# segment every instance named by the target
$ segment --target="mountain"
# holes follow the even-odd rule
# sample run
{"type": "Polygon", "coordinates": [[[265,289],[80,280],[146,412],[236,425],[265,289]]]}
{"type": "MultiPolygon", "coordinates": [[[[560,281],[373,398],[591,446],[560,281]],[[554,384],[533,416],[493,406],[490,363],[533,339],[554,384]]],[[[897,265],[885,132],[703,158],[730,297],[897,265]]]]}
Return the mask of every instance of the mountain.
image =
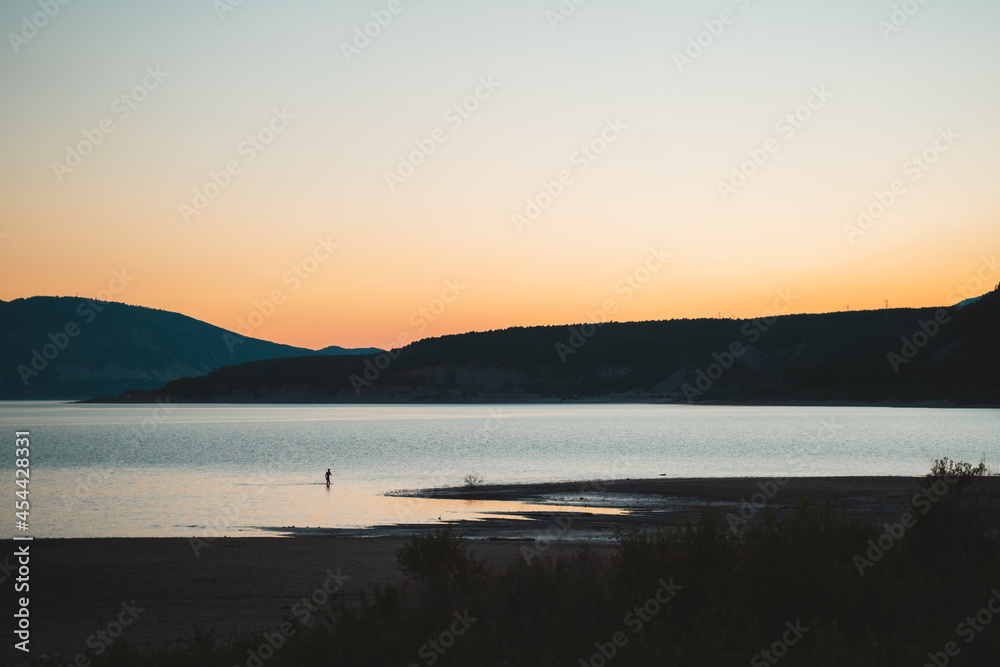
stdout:
{"type": "Polygon", "coordinates": [[[418,341],[398,350],[360,357],[329,357],[275,359],[221,368],[201,377],[174,380],[162,388],[115,399],[134,401],[170,400],[203,402],[302,401],[332,402],[630,400],[748,403],[770,402],[1000,405],[1000,291],[991,292],[967,307],[902,309],[778,316],[753,320],[702,319],[520,328],[445,336],[418,341]]]}
{"type": "Polygon", "coordinates": [[[372,348],[350,350],[333,346],[319,352],[246,337],[180,314],[138,306],[68,297],[33,297],[0,303],[0,399],[85,398],[122,392],[131,389],[152,389],[177,378],[200,376],[220,367],[267,359],[336,354],[366,354],[379,351],[372,348]]]}
{"type": "Polygon", "coordinates": [[[955,303],[955,307],[960,308],[970,305],[979,301],[983,297],[981,296],[974,297],[968,298],[956,304],[955,303]]]}

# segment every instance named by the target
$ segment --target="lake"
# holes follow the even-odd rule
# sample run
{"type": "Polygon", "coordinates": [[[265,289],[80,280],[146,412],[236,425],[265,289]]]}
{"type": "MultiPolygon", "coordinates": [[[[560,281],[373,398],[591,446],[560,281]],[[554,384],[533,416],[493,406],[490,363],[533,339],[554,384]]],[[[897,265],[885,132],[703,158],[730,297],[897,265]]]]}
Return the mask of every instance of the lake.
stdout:
{"type": "Polygon", "coordinates": [[[0,402],[0,421],[11,445],[0,466],[12,480],[14,430],[29,430],[31,435],[30,532],[37,537],[166,536],[215,535],[277,535],[281,527],[353,528],[487,516],[499,511],[532,509],[527,505],[453,500],[408,501],[382,495],[391,490],[462,484],[465,475],[476,472],[488,483],[655,477],[922,475],[940,456],[995,466],[1000,462],[1000,409],[645,405],[633,404],[332,406],[322,405],[83,405],[52,402],[0,402]],[[322,477],[328,467],[333,472],[333,485],[327,490],[322,477]]]}

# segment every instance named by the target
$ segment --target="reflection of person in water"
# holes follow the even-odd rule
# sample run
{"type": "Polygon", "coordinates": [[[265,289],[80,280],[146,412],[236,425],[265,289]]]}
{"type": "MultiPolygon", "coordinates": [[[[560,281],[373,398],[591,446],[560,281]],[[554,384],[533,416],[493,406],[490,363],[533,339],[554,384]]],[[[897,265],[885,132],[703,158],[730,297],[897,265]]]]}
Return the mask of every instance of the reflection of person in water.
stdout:
{"type": "Polygon", "coordinates": [[[325,474],[326,484],[327,488],[328,487],[330,486],[331,474],[331,470],[328,468],[325,474]]]}

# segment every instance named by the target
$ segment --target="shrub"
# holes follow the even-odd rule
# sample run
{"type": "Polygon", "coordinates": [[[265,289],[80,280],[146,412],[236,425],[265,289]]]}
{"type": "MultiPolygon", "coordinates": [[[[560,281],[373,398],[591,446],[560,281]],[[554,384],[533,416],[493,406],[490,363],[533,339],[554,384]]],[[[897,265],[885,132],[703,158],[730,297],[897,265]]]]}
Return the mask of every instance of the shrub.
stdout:
{"type": "MultiPolygon", "coordinates": [[[[416,589],[377,588],[354,607],[340,605],[309,628],[302,628],[267,662],[267,666],[430,664],[422,650],[461,614],[476,620],[447,650],[433,655],[435,665],[522,666],[588,663],[598,651],[615,649],[613,667],[677,663],[692,667],[743,664],[774,664],[756,656],[782,638],[789,622],[809,629],[781,658],[782,667],[898,666],[918,665],[956,638],[956,626],[982,609],[1000,580],[1000,550],[996,536],[984,531],[965,505],[948,495],[925,513],[860,575],[854,559],[885,537],[885,528],[838,511],[832,499],[820,507],[805,501],[780,517],[768,507],[763,523],[733,532],[718,509],[707,508],[698,523],[619,535],[617,553],[608,560],[583,547],[572,556],[520,559],[504,568],[489,568],[471,552],[470,543],[448,528],[410,539],[398,552],[398,562],[416,589]],[[682,587],[667,604],[648,606],[664,580],[682,587]],[[648,612],[639,629],[633,624],[639,609],[648,612]],[[627,641],[609,644],[619,631],[627,641]]],[[[154,649],[136,649],[123,643],[92,662],[97,667],[246,664],[247,649],[260,643],[259,636],[248,636],[219,642],[207,634],[192,642],[154,649]]],[[[986,665],[1000,653],[1000,628],[988,627],[971,642],[961,644],[961,664],[986,665]]],[[[929,480],[980,478],[979,468],[943,460],[936,463],[929,480]]]]}

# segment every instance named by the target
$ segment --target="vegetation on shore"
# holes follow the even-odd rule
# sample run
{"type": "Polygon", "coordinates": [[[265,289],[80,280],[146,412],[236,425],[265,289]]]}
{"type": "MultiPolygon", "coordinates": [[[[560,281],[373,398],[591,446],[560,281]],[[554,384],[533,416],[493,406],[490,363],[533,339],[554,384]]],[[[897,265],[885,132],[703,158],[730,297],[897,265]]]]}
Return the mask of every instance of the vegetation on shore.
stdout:
{"type": "Polygon", "coordinates": [[[159,389],[126,393],[100,400],[118,402],[390,402],[495,402],[549,400],[645,400],[683,402],[749,403],[788,402],[871,404],[942,403],[968,405],[1000,405],[1000,349],[996,333],[1000,326],[1000,287],[971,305],[942,309],[904,309],[760,317],[752,320],[708,319],[528,327],[428,338],[379,355],[273,359],[224,367],[203,376],[173,380],[159,389]]]}
{"type": "Polygon", "coordinates": [[[839,512],[832,497],[821,508],[805,502],[780,518],[768,507],[761,523],[736,530],[721,512],[707,507],[699,524],[619,535],[618,552],[608,560],[583,547],[569,557],[553,558],[525,550],[525,558],[505,568],[490,567],[472,554],[469,543],[448,530],[409,541],[398,553],[399,564],[411,581],[403,587],[376,588],[353,607],[334,599],[307,625],[288,619],[293,632],[267,644],[274,627],[222,642],[200,631],[193,640],[156,648],[136,648],[121,642],[91,662],[96,667],[157,666],[464,665],[685,665],[892,666],[934,664],[987,665],[1000,655],[1000,614],[988,610],[1000,608],[1000,549],[997,480],[984,467],[939,460],[897,520],[882,526],[839,512]]]}

